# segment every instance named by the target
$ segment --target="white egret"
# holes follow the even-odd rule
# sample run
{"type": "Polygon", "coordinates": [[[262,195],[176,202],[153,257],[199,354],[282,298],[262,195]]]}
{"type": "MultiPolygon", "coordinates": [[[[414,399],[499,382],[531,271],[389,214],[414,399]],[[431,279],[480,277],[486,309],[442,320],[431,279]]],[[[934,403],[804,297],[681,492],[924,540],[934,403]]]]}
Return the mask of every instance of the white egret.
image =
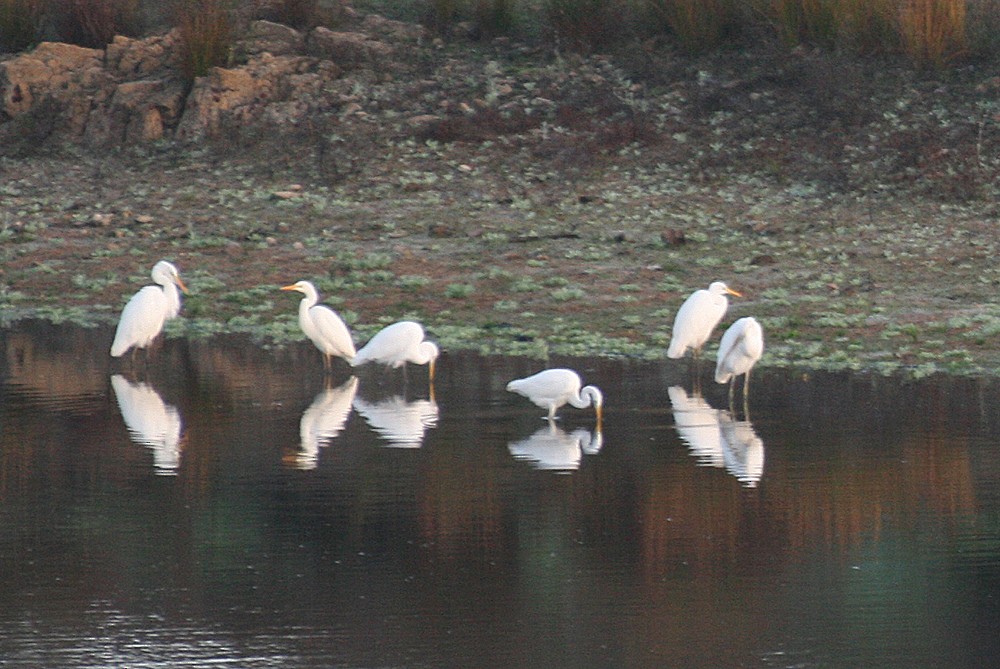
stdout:
{"type": "Polygon", "coordinates": [[[310,281],[301,280],[293,284],[282,287],[283,291],[295,291],[305,294],[299,305],[299,323],[302,330],[321,352],[324,360],[324,370],[329,371],[332,365],[332,356],[340,357],[349,362],[354,358],[356,351],[351,335],[345,323],[335,311],[326,306],[317,304],[319,300],[318,292],[310,281]]]}
{"type": "Polygon", "coordinates": [[[507,390],[524,396],[540,407],[548,409],[548,419],[553,421],[557,409],[568,403],[577,408],[583,409],[593,404],[599,425],[602,419],[603,395],[597,387],[590,385],[581,388],[582,382],[579,375],[575,371],[567,369],[549,369],[525,378],[511,381],[506,386],[507,390]]]}
{"type": "Polygon", "coordinates": [[[686,299],[677,312],[673,326],[671,341],[667,353],[668,357],[674,359],[683,357],[688,348],[693,349],[693,354],[696,359],[702,347],[726,312],[728,305],[727,295],[742,297],[740,293],[731,289],[723,282],[712,282],[708,289],[697,290],[686,299]]]}
{"type": "Polygon", "coordinates": [[[162,260],[153,265],[151,276],[156,285],[143,287],[130,299],[122,311],[110,352],[111,357],[120,357],[131,348],[140,349],[147,348],[160,333],[166,321],[177,316],[181,307],[181,300],[178,288],[187,294],[187,290],[179,275],[177,268],[169,262],[162,260]]]}
{"type": "Polygon", "coordinates": [[[733,395],[733,385],[737,376],[744,375],[744,399],[746,398],[749,384],[750,371],[763,354],[764,344],[762,328],[756,319],[748,316],[735,321],[724,333],[719,347],[715,378],[719,384],[730,383],[729,393],[731,400],[733,395]]]}
{"type": "Polygon", "coordinates": [[[436,344],[426,340],[423,328],[419,323],[412,321],[401,321],[385,327],[377,333],[354,356],[351,364],[356,367],[369,362],[381,363],[394,368],[403,367],[407,362],[419,365],[428,364],[429,380],[433,383],[436,361],[440,352],[436,344]]]}

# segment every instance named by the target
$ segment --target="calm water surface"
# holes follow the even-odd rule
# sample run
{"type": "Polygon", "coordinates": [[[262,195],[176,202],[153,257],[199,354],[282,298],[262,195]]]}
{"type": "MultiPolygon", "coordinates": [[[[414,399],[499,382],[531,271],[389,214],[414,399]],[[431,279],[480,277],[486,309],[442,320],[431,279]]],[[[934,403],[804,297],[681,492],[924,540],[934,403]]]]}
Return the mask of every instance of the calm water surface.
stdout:
{"type": "Polygon", "coordinates": [[[554,359],[551,364],[576,366],[607,395],[604,430],[595,433],[592,412],[570,411],[551,429],[532,404],[503,390],[507,380],[539,370],[539,361],[444,354],[432,396],[423,369],[411,369],[408,378],[371,369],[353,380],[343,366],[325,385],[319,355],[309,344],[273,351],[236,339],[195,342],[168,341],[143,374],[123,373],[106,358],[111,332],[29,324],[0,334],[0,667],[153,667],[325,668],[334,667],[995,667],[1000,655],[1000,390],[997,383],[943,378],[911,383],[862,376],[776,373],[756,376],[748,416],[728,412],[724,388],[706,382],[699,397],[685,365],[554,359]]]}

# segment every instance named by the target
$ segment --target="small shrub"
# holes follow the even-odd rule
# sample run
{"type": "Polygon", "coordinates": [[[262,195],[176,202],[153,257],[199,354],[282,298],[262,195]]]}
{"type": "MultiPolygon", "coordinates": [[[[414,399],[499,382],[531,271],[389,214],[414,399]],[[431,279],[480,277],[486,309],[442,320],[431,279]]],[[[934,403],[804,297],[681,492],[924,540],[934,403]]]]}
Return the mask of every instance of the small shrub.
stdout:
{"type": "Polygon", "coordinates": [[[899,41],[896,18],[899,0],[840,0],[834,5],[839,40],[852,51],[858,53],[884,53],[895,52],[898,48],[899,41]]]}
{"type": "Polygon", "coordinates": [[[647,0],[647,5],[652,17],[654,24],[666,26],[677,40],[682,49],[690,53],[702,53],[718,47],[735,29],[738,22],[736,0],[647,0]]]}
{"type": "Polygon", "coordinates": [[[816,44],[828,47],[834,44],[837,32],[836,15],[834,9],[836,0],[764,0],[759,3],[761,12],[770,22],[783,42],[789,46],[796,46],[800,44],[816,44]]]}
{"type": "Polygon", "coordinates": [[[510,34],[513,30],[515,23],[515,9],[513,0],[476,0],[473,10],[476,27],[481,36],[489,37],[510,34]]]}
{"type": "Polygon", "coordinates": [[[224,65],[228,60],[234,38],[234,27],[227,0],[177,0],[176,21],[179,32],[180,71],[187,82],[193,82],[195,78],[206,75],[212,67],[224,65]]]}
{"type": "Polygon", "coordinates": [[[139,0],[69,0],[65,2],[50,2],[49,7],[52,14],[51,18],[56,34],[61,41],[90,48],[102,48],[111,42],[117,34],[136,36],[141,33],[139,0]]]}
{"type": "Polygon", "coordinates": [[[622,40],[623,17],[630,16],[624,3],[619,0],[543,0],[544,20],[558,46],[585,52],[608,45],[617,40],[622,40]]]}
{"type": "Polygon", "coordinates": [[[452,284],[448,284],[445,289],[445,296],[454,299],[461,299],[470,296],[474,291],[474,287],[469,284],[460,284],[454,283],[452,284]]]}
{"type": "Polygon", "coordinates": [[[427,0],[423,22],[430,30],[438,34],[447,34],[451,28],[461,20],[463,15],[463,0],[427,0]]]}
{"type": "Polygon", "coordinates": [[[967,16],[967,37],[970,51],[977,57],[985,59],[993,59],[1000,56],[1000,0],[969,0],[967,16]]]}
{"type": "Polygon", "coordinates": [[[44,0],[0,0],[0,51],[18,52],[31,47],[39,41],[44,0]]]}
{"type": "Polygon", "coordinates": [[[63,107],[51,97],[45,97],[34,105],[28,113],[21,114],[6,123],[0,124],[0,156],[15,158],[26,158],[38,153],[45,142],[64,122],[60,115],[63,107]]]}

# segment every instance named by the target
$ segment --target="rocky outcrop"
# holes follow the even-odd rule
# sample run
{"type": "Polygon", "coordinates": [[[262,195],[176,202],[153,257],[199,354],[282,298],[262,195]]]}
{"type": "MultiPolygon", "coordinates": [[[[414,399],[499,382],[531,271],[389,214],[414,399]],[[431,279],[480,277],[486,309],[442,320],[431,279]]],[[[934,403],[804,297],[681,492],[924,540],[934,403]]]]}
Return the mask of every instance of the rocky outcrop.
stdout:
{"type": "MultiPolygon", "coordinates": [[[[293,127],[318,112],[337,112],[340,106],[353,101],[346,75],[386,76],[404,60],[394,47],[366,31],[337,32],[319,26],[306,34],[276,23],[256,21],[233,51],[244,62],[229,67],[216,69],[186,86],[176,67],[178,35],[174,32],[138,40],[119,36],[102,51],[57,43],[43,43],[31,51],[0,63],[0,141],[39,114],[56,115],[44,125],[49,135],[97,146],[154,141],[166,138],[195,141],[214,135],[222,128],[293,127]]],[[[373,31],[400,39],[402,44],[422,40],[422,29],[381,18],[359,22],[359,26],[370,26],[373,31]]]]}
{"type": "Polygon", "coordinates": [[[332,61],[302,56],[273,56],[269,53],[264,53],[241,68],[215,68],[208,76],[200,78],[188,96],[185,112],[176,131],[177,139],[197,140],[214,134],[225,126],[251,126],[264,123],[269,127],[291,127],[316,111],[337,106],[339,98],[338,90],[344,87],[336,84],[344,71],[332,61]]]}
{"type": "Polygon", "coordinates": [[[0,64],[0,92],[2,96],[2,118],[12,119],[41,107],[49,108],[53,106],[65,110],[62,128],[69,136],[82,136],[91,104],[100,102],[101,97],[106,95],[113,78],[103,67],[103,51],[59,43],[42,43],[30,53],[0,64]]]}

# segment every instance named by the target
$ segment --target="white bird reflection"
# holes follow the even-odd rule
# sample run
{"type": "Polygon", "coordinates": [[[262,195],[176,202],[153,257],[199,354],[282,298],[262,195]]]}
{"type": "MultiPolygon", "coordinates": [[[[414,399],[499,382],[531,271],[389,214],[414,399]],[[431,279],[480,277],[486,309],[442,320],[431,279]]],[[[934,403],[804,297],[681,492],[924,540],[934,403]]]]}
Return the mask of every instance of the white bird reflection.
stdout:
{"type": "Polygon", "coordinates": [[[316,468],[319,456],[319,450],[339,435],[344,428],[350,413],[358,386],[358,378],[353,376],[336,388],[327,388],[318,393],[309,407],[304,411],[300,420],[300,447],[293,464],[300,469],[307,470],[316,468]]]}
{"type": "Polygon", "coordinates": [[[749,421],[736,421],[728,411],[720,411],[720,424],[726,469],[746,487],[756,487],[763,475],[764,463],[764,445],[762,439],[757,435],[749,421]]]}
{"type": "Polygon", "coordinates": [[[120,374],[116,374],[111,377],[111,384],[117,400],[122,417],[131,438],[135,443],[149,447],[153,453],[156,474],[175,475],[180,465],[182,422],[180,414],[176,407],[166,404],[158,393],[148,384],[144,382],[133,383],[120,374]]]}
{"type": "Polygon", "coordinates": [[[744,487],[756,487],[763,475],[764,461],[764,444],[749,421],[736,421],[730,411],[714,409],[698,394],[689,395],[681,386],[668,387],[668,394],[674,413],[675,424],[679,434],[700,466],[723,468],[736,478],[744,487]]]}
{"type": "Polygon", "coordinates": [[[421,399],[408,401],[402,396],[397,395],[377,401],[369,401],[359,397],[354,398],[353,407],[379,435],[386,441],[388,446],[406,448],[419,448],[422,444],[426,430],[437,427],[439,411],[436,402],[432,399],[421,399]]]}
{"type": "Polygon", "coordinates": [[[563,430],[553,421],[548,421],[547,425],[528,437],[517,441],[509,442],[508,450],[515,459],[529,461],[536,469],[569,472],[579,468],[583,455],[597,455],[603,446],[602,432],[598,429],[593,432],[583,428],[579,428],[570,433],[563,430]]]}

